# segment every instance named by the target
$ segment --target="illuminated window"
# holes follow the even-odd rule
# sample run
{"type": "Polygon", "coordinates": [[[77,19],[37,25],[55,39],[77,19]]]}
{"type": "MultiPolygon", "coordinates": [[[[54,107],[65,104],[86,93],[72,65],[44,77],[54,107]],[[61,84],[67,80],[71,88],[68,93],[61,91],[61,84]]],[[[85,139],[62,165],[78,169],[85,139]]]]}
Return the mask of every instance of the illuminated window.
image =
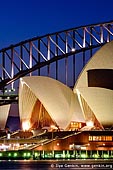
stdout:
{"type": "Polygon", "coordinates": [[[92,136],[89,136],[89,141],[92,141],[92,136]]]}
{"type": "Polygon", "coordinates": [[[112,141],[112,136],[106,136],[106,141],[112,141]]]}
{"type": "Polygon", "coordinates": [[[30,156],[32,155],[29,153],[27,153],[28,158],[30,156]]]}
{"type": "Polygon", "coordinates": [[[11,153],[8,153],[9,158],[11,155],[11,153]]]}
{"type": "Polygon", "coordinates": [[[98,136],[93,136],[93,141],[98,141],[98,136]]]}
{"type": "Polygon", "coordinates": [[[17,155],[17,153],[14,153],[14,157],[18,156],[17,155]]]}
{"type": "Polygon", "coordinates": [[[112,141],[112,136],[89,136],[89,141],[112,141]]]}
{"type": "Polygon", "coordinates": [[[104,137],[103,135],[101,138],[101,141],[105,141],[106,139],[105,135],[104,137]]]}
{"type": "Polygon", "coordinates": [[[27,155],[27,153],[24,153],[23,156],[26,157],[27,155]]]}

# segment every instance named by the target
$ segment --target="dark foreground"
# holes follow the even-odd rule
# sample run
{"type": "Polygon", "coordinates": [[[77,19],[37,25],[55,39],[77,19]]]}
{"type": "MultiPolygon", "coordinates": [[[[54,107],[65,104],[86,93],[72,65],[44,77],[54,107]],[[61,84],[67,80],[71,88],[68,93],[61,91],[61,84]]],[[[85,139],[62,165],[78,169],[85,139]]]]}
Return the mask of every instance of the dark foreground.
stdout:
{"type": "Polygon", "coordinates": [[[27,160],[24,160],[20,161],[1,161],[0,164],[0,169],[3,170],[13,170],[11,169],[18,170],[50,170],[52,169],[57,170],[67,170],[65,169],[72,170],[89,170],[93,169],[94,170],[100,170],[98,169],[104,170],[113,169],[113,161],[111,160],[67,160],[69,161],[65,160],[56,161],[58,160],[52,161],[54,160],[44,161],[39,161],[27,160]]]}

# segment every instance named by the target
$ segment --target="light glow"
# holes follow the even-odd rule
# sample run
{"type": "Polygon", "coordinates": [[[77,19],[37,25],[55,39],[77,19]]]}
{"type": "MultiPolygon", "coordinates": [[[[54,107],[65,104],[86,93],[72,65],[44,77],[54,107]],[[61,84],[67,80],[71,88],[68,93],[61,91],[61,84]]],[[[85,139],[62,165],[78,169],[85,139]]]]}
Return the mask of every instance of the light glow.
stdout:
{"type": "Polygon", "coordinates": [[[52,130],[57,129],[58,129],[58,127],[54,125],[52,125],[50,126],[52,130]]]}
{"type": "Polygon", "coordinates": [[[22,122],[22,127],[24,131],[26,131],[30,129],[30,122],[29,121],[26,121],[22,122]]]}
{"type": "Polygon", "coordinates": [[[72,52],[76,52],[74,51],[77,49],[73,48],[71,50],[72,52]]]}
{"type": "Polygon", "coordinates": [[[94,122],[90,120],[86,122],[87,126],[90,127],[94,127],[94,122]]]}
{"type": "Polygon", "coordinates": [[[4,151],[8,149],[10,146],[8,145],[3,144],[1,145],[0,146],[0,150],[4,150],[4,151]]]}

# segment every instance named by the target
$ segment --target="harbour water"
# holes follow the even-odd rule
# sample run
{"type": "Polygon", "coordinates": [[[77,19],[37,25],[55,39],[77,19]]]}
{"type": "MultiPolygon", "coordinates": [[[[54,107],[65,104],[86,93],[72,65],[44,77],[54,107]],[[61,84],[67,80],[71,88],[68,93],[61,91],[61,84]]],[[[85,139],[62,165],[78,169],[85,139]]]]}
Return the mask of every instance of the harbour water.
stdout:
{"type": "Polygon", "coordinates": [[[104,170],[113,169],[113,161],[111,160],[72,160],[67,161],[63,160],[57,161],[58,160],[52,161],[53,160],[43,161],[36,161],[28,160],[16,161],[12,161],[8,160],[10,161],[0,161],[0,170],[43,170],[53,170],[51,169],[58,170],[64,170],[68,169],[69,170],[91,170],[91,169],[95,170],[104,169],[104,170]]]}

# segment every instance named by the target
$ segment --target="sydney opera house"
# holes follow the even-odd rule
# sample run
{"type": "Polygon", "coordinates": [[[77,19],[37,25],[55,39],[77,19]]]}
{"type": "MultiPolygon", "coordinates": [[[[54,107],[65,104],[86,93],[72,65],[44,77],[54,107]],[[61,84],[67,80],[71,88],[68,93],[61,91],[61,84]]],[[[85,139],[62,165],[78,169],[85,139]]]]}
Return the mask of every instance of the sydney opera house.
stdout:
{"type": "MultiPolygon", "coordinates": [[[[113,40],[99,49],[89,61],[83,69],[73,89],[68,87],[62,83],[54,79],[48,77],[38,76],[30,76],[24,77],[20,79],[19,92],[19,109],[18,113],[20,120],[21,125],[19,126],[26,132],[33,132],[29,138],[31,139],[33,137],[34,141],[38,137],[38,133],[35,137],[34,131],[38,131],[45,130],[41,137],[45,140],[45,142],[35,145],[34,150],[73,150],[83,150],[81,149],[90,150],[113,150],[113,135],[112,131],[113,121],[113,40]]],[[[8,115],[15,112],[11,110],[12,105],[6,105],[0,107],[0,113],[2,112],[4,114],[0,114],[0,124],[2,129],[5,128],[8,115]]],[[[17,136],[17,134],[13,136],[17,136]]]]}
{"type": "Polygon", "coordinates": [[[21,78],[20,82],[19,93],[19,109],[20,119],[22,123],[30,124],[29,125],[30,128],[38,128],[49,127],[53,124],[60,129],[65,130],[71,130],[71,123],[75,122],[76,123],[81,123],[81,127],[77,127],[90,130],[92,129],[103,130],[106,128],[112,128],[113,124],[113,115],[112,117],[113,109],[113,66],[113,42],[110,42],[101,48],[91,59],[85,67],[79,77],[77,81],[73,90],[70,89],[70,88],[58,81],[48,77],[34,76],[21,78]]]}

